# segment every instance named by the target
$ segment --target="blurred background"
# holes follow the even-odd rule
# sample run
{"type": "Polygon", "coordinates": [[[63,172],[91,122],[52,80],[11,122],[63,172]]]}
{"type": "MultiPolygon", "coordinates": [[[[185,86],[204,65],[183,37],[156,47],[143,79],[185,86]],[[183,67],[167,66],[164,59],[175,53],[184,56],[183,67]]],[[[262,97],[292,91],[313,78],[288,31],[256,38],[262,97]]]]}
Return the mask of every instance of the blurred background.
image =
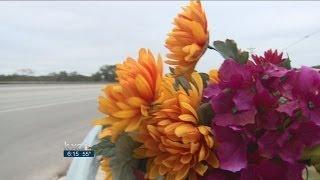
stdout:
{"type": "MultiPolygon", "coordinates": [[[[116,2],[108,1],[93,2],[85,1],[76,1],[44,2],[37,1],[17,2],[0,2],[0,142],[2,146],[0,150],[0,179],[23,179],[30,180],[57,179],[65,174],[71,159],[62,156],[65,141],[69,143],[80,143],[93,125],[92,120],[103,116],[97,112],[97,99],[103,86],[114,81],[114,65],[122,61],[129,56],[136,58],[139,48],[144,47],[151,49],[154,54],[160,54],[164,57],[167,52],[164,46],[165,39],[172,26],[173,19],[176,15],[187,2],[183,1],[120,1],[116,2]]],[[[208,24],[210,32],[210,42],[217,40],[233,39],[237,42],[239,47],[252,53],[261,54],[266,50],[273,48],[288,54],[294,67],[319,65],[320,37],[320,2],[274,1],[253,2],[229,1],[225,2],[211,1],[204,1],[203,6],[207,14],[208,24]]],[[[223,59],[216,51],[208,50],[197,66],[197,70],[205,72],[213,68],[218,68],[223,59]]]]}

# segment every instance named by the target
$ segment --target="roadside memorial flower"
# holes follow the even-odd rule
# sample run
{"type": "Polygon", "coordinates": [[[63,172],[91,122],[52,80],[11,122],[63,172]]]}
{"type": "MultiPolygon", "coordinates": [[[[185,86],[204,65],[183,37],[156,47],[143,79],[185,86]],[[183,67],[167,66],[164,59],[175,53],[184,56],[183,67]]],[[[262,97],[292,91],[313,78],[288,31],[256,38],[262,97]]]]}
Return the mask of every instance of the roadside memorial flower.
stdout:
{"type": "Polygon", "coordinates": [[[218,70],[214,69],[212,70],[211,70],[208,72],[209,78],[210,83],[214,84],[215,83],[219,83],[220,79],[219,81],[219,77],[218,70]]]}
{"type": "Polygon", "coordinates": [[[108,136],[112,136],[113,143],[119,135],[124,132],[132,132],[138,129],[138,128],[142,122],[149,117],[148,110],[152,104],[157,99],[159,86],[162,74],[162,61],[160,57],[156,60],[152,53],[148,50],[144,49],[140,49],[138,59],[136,60],[129,57],[123,64],[117,65],[116,70],[118,81],[118,83],[107,86],[104,90],[104,96],[99,96],[99,109],[102,113],[107,114],[105,118],[97,121],[97,124],[108,126],[108,127],[104,129],[100,135],[101,138],[108,136]]]}
{"type": "Polygon", "coordinates": [[[233,179],[269,179],[266,177],[274,177],[272,179],[302,179],[302,171],[306,165],[302,163],[302,158],[305,150],[314,147],[320,143],[320,127],[318,123],[320,119],[319,113],[319,92],[320,88],[319,83],[320,74],[317,70],[307,67],[303,67],[299,69],[288,69],[282,64],[288,60],[282,58],[282,52],[279,56],[277,51],[268,50],[264,56],[253,55],[253,60],[248,60],[241,63],[238,60],[230,59],[225,60],[218,71],[220,82],[209,84],[205,91],[204,96],[210,103],[215,114],[212,120],[212,127],[216,140],[219,145],[216,150],[220,165],[220,170],[212,171],[209,177],[226,177],[233,176],[233,179]],[[283,171],[277,171],[272,175],[268,175],[265,169],[283,169],[283,171]]]}
{"type": "Polygon", "coordinates": [[[161,104],[159,108],[154,113],[154,117],[147,124],[145,130],[142,130],[138,137],[138,142],[143,144],[135,151],[137,155],[142,158],[148,158],[147,175],[147,179],[155,179],[160,176],[164,176],[167,179],[183,179],[187,178],[192,179],[197,179],[197,175],[203,176],[209,167],[218,168],[218,161],[213,151],[215,143],[210,127],[199,124],[199,120],[196,111],[200,105],[201,101],[203,87],[203,83],[199,74],[193,72],[192,77],[195,83],[195,84],[190,83],[190,88],[186,91],[179,85],[178,90],[174,90],[172,82],[172,77],[169,77],[169,80],[164,80],[166,84],[163,86],[169,86],[168,91],[164,91],[166,97],[161,104]]]}
{"type": "Polygon", "coordinates": [[[170,59],[165,62],[170,65],[171,65],[175,68],[174,73],[177,75],[190,75],[194,70],[197,63],[206,50],[209,40],[209,35],[208,31],[206,15],[203,9],[200,1],[191,1],[187,7],[183,8],[183,12],[179,14],[174,20],[174,24],[175,26],[171,32],[170,32],[166,41],[166,46],[170,52],[167,56],[170,59]]]}
{"type": "Polygon", "coordinates": [[[199,1],[191,1],[174,20],[174,27],[167,40],[165,45],[170,51],[165,62],[172,66],[169,73],[164,75],[161,56],[154,57],[150,50],[140,49],[138,59],[128,58],[122,63],[116,66],[117,82],[106,86],[99,98],[99,109],[105,116],[95,123],[102,126],[99,143],[92,147],[96,156],[102,156],[101,167],[107,180],[155,179],[176,180],[190,179],[217,180],[302,180],[306,167],[313,166],[320,173],[320,69],[304,66],[297,68],[291,67],[291,60],[278,50],[267,50],[262,56],[254,54],[250,57],[247,51],[239,49],[234,40],[214,41],[212,48],[209,44],[209,35],[206,15],[199,1]],[[206,73],[198,72],[195,67],[208,47],[214,53],[219,53],[224,59],[220,66],[206,73]]]}

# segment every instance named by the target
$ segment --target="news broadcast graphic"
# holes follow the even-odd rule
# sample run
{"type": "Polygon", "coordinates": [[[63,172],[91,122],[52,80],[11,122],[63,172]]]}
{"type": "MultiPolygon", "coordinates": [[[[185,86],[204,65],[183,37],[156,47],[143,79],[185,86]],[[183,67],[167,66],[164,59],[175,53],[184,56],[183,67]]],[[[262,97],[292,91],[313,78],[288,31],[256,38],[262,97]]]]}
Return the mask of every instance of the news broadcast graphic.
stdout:
{"type": "Polygon", "coordinates": [[[94,151],[90,148],[92,147],[80,144],[75,144],[67,143],[65,140],[64,147],[64,152],[63,150],[64,157],[94,157],[94,151]]]}

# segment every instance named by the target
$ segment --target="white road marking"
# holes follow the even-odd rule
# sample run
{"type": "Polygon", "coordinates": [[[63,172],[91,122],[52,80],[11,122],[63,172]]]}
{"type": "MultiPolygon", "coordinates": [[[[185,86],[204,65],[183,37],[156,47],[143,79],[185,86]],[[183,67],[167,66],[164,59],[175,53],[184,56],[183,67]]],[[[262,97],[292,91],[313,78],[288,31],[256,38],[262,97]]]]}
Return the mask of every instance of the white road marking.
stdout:
{"type": "Polygon", "coordinates": [[[93,100],[98,99],[96,98],[84,98],[86,99],[81,99],[70,101],[59,102],[55,103],[51,103],[39,105],[30,106],[26,107],[22,107],[14,108],[10,109],[0,110],[0,113],[8,112],[19,111],[31,109],[43,108],[44,107],[53,106],[63,104],[65,104],[79,102],[93,100]]]}

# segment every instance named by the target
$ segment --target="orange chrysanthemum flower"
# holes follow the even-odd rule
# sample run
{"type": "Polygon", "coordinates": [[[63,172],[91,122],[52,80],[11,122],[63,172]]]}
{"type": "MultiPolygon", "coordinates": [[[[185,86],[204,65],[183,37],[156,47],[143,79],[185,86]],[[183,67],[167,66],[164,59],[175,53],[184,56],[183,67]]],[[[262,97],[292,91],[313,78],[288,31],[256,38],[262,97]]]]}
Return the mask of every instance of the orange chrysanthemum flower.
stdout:
{"type": "Polygon", "coordinates": [[[109,163],[109,159],[107,158],[103,158],[100,164],[101,164],[101,168],[105,175],[104,178],[106,180],[110,180],[114,179],[112,177],[112,173],[109,163]]]}
{"type": "Polygon", "coordinates": [[[153,113],[153,118],[147,121],[146,128],[142,128],[135,139],[143,144],[134,151],[137,158],[148,158],[146,179],[155,179],[159,176],[163,176],[167,179],[175,179],[179,180],[187,178],[196,179],[197,175],[203,175],[210,166],[215,168],[218,167],[218,161],[212,150],[215,143],[210,127],[199,124],[199,120],[196,110],[200,105],[203,88],[202,79],[198,73],[191,74],[196,85],[190,83],[191,89],[187,92],[181,87],[176,91],[173,86],[174,79],[171,77],[164,78],[163,85],[161,103],[153,113]]]}
{"type": "Polygon", "coordinates": [[[209,73],[209,83],[214,84],[218,84],[220,81],[219,77],[219,73],[218,70],[214,69],[212,70],[210,70],[209,73]]]}
{"type": "Polygon", "coordinates": [[[111,136],[113,143],[121,132],[132,132],[137,130],[143,120],[149,117],[148,111],[153,102],[158,98],[158,90],[160,86],[162,75],[162,61],[159,55],[157,62],[149,50],[141,49],[139,52],[139,56],[137,60],[135,60],[129,57],[123,64],[117,65],[116,72],[119,83],[107,86],[104,90],[104,96],[99,96],[99,110],[108,116],[103,119],[97,121],[97,124],[107,126],[101,131],[100,138],[111,136]]]}
{"type": "Polygon", "coordinates": [[[204,53],[206,51],[209,39],[209,36],[207,28],[207,21],[205,13],[202,8],[200,1],[191,1],[189,5],[185,8],[183,8],[183,12],[176,17],[174,21],[175,26],[166,41],[166,46],[171,52],[166,56],[170,59],[165,62],[175,67],[175,74],[178,75],[186,74],[189,75],[193,72],[196,65],[199,59],[204,53]]]}

